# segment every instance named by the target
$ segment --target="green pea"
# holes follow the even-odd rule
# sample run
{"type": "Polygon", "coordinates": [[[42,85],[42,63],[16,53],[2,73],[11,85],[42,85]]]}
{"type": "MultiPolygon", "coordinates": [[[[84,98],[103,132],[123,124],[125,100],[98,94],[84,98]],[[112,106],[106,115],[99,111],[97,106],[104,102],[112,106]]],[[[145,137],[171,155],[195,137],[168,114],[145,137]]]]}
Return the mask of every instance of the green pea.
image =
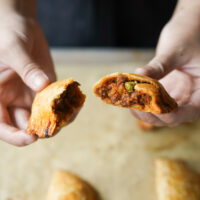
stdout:
{"type": "Polygon", "coordinates": [[[137,83],[138,82],[125,82],[125,89],[130,93],[134,92],[134,88],[137,83]]]}

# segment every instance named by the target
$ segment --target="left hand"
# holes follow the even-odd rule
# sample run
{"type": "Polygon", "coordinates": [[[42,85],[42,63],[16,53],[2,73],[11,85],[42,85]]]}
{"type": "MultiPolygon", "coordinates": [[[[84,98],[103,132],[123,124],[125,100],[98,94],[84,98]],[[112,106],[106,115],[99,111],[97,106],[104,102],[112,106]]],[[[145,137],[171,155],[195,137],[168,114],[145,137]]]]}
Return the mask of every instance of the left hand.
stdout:
{"type": "Polygon", "coordinates": [[[0,74],[0,128],[1,126],[0,138],[5,141],[11,144],[18,146],[24,146],[33,142],[38,138],[29,135],[25,132],[30,114],[30,109],[32,102],[34,94],[23,82],[20,78],[14,71],[0,67],[1,71],[4,70],[0,74]]]}
{"type": "Polygon", "coordinates": [[[56,78],[47,42],[41,29],[37,21],[31,18],[27,18],[15,12],[0,13],[0,16],[4,16],[3,20],[0,21],[0,139],[16,146],[24,146],[30,144],[38,138],[35,136],[28,135],[25,130],[26,129],[30,113],[32,103],[35,92],[40,91],[47,86],[50,82],[55,81],[56,78]]]}

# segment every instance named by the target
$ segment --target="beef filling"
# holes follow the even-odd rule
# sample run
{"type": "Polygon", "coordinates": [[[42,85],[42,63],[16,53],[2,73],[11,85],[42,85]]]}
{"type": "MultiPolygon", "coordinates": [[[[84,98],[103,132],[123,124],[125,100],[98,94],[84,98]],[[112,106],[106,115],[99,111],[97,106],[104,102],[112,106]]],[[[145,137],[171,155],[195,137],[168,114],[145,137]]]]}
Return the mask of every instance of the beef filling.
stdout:
{"type": "MultiPolygon", "coordinates": [[[[112,104],[119,104],[122,106],[127,107],[136,104],[142,105],[146,105],[150,103],[151,99],[151,96],[133,90],[133,92],[128,92],[126,88],[125,87],[125,83],[128,82],[133,82],[133,80],[129,80],[128,78],[123,76],[119,76],[119,77],[110,80],[105,84],[100,87],[97,92],[101,97],[103,99],[108,98],[110,99],[112,104]]],[[[142,83],[138,81],[134,81],[136,83],[142,83]]]]}
{"type": "Polygon", "coordinates": [[[63,92],[59,98],[55,99],[53,109],[55,114],[57,114],[58,118],[58,122],[63,119],[65,118],[66,114],[70,113],[74,110],[72,109],[75,108],[79,106],[81,102],[81,95],[78,88],[78,82],[75,82],[73,83],[67,87],[67,89],[63,92]]]}

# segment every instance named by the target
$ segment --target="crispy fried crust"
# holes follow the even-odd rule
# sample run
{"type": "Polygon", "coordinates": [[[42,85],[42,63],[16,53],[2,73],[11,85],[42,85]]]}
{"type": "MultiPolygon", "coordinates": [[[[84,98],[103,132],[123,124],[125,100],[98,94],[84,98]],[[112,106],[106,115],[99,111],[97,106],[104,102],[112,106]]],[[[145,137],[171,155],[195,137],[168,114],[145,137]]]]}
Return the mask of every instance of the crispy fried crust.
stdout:
{"type": "Polygon", "coordinates": [[[53,83],[37,94],[32,105],[31,118],[30,116],[27,132],[32,135],[37,135],[42,138],[46,137],[51,137],[56,133],[65,125],[71,122],[74,117],[75,117],[82,106],[85,100],[85,95],[80,91],[79,87],[79,83],[71,79],[64,79],[66,80],[58,81],[53,83]]]}
{"type": "Polygon", "coordinates": [[[158,196],[158,200],[199,200],[200,198],[200,175],[196,172],[189,168],[186,163],[182,161],[172,160],[161,158],[163,159],[156,159],[155,161],[156,173],[156,191],[158,196]]]}
{"type": "Polygon", "coordinates": [[[85,181],[81,179],[75,175],[71,173],[64,171],[58,170],[60,171],[55,171],[55,173],[53,175],[52,181],[48,191],[47,200],[99,200],[99,197],[95,190],[85,181]]]}
{"type": "Polygon", "coordinates": [[[141,129],[145,131],[150,131],[156,128],[155,126],[149,123],[139,120],[137,120],[137,123],[140,128],[141,129]]]}
{"type": "MultiPolygon", "coordinates": [[[[174,99],[171,98],[163,87],[157,80],[151,79],[151,78],[139,75],[130,73],[115,73],[110,75],[103,77],[100,81],[96,83],[93,89],[94,92],[97,97],[101,97],[101,98],[105,103],[110,104],[117,106],[140,110],[140,111],[149,112],[157,114],[166,113],[170,112],[176,109],[177,108],[177,104],[174,99]],[[99,93],[102,93],[102,88],[103,88],[107,87],[110,83],[114,82],[120,78],[124,78],[125,82],[130,81],[137,81],[137,83],[132,94],[136,93],[138,97],[139,95],[140,101],[141,99],[144,101],[141,103],[132,103],[132,105],[126,105],[121,103],[120,100],[120,96],[121,98],[123,97],[119,95],[115,98],[115,102],[112,101],[113,97],[115,97],[116,93],[114,91],[111,97],[109,95],[110,90],[104,91],[103,95],[99,93]],[[119,100],[120,101],[116,101],[116,98],[119,98],[119,100]],[[144,100],[143,99],[146,98],[146,101],[144,100]]],[[[125,90],[126,99],[130,98],[131,95],[126,91],[125,90]]],[[[118,86],[118,91],[120,90],[118,86]]]]}

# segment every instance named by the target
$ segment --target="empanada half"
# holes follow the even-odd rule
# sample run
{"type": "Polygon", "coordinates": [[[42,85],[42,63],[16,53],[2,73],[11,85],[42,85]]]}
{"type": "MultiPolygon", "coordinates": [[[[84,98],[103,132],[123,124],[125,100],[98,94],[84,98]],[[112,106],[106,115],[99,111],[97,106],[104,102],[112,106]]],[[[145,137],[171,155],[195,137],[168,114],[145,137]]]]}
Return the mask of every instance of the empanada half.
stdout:
{"type": "Polygon", "coordinates": [[[85,96],[79,88],[79,83],[71,79],[64,79],[66,80],[58,81],[53,83],[48,86],[43,90],[36,95],[32,105],[31,117],[30,117],[27,129],[28,133],[33,135],[35,134],[42,138],[46,137],[51,137],[56,133],[64,126],[72,121],[75,117],[82,106],[85,100],[85,96]]]}
{"type": "Polygon", "coordinates": [[[99,200],[99,197],[95,190],[85,181],[81,179],[75,175],[65,171],[59,170],[54,172],[52,180],[48,191],[47,200],[99,200]]]}
{"type": "Polygon", "coordinates": [[[200,198],[200,175],[196,172],[190,168],[188,166],[185,162],[176,160],[171,160],[163,158],[160,158],[155,160],[156,184],[156,191],[158,196],[158,200],[199,200],[200,198]]]}
{"type": "Polygon", "coordinates": [[[115,73],[110,75],[103,77],[99,82],[95,84],[93,90],[97,97],[100,97],[105,103],[110,104],[117,106],[140,110],[140,111],[149,112],[157,114],[166,113],[173,111],[177,108],[177,104],[174,99],[172,99],[160,83],[156,80],[152,79],[148,77],[130,73],[115,73]]]}

